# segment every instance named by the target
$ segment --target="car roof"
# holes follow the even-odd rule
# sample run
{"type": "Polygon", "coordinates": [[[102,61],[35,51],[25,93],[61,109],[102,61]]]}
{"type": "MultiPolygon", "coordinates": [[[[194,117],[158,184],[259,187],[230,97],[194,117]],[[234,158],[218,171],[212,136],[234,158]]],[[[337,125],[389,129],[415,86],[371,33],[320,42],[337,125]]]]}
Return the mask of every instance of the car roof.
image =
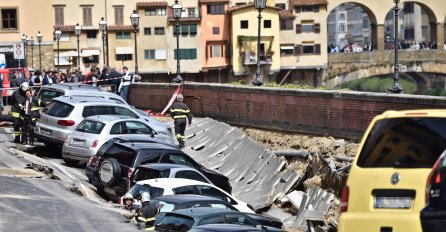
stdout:
{"type": "Polygon", "coordinates": [[[187,194],[182,194],[180,195],[166,195],[155,198],[153,200],[165,201],[166,202],[174,204],[179,204],[191,202],[219,202],[228,203],[220,199],[208,196],[201,195],[187,194]]]}
{"type": "Polygon", "coordinates": [[[149,185],[155,187],[159,187],[164,188],[168,187],[172,188],[184,186],[195,185],[201,185],[212,186],[212,185],[202,182],[194,180],[181,178],[157,178],[155,179],[150,179],[138,181],[136,184],[143,185],[149,185]]]}
{"type": "Polygon", "coordinates": [[[122,121],[120,120],[127,121],[124,119],[130,119],[133,121],[139,121],[139,120],[129,116],[125,115],[96,115],[94,116],[90,116],[84,119],[85,120],[93,120],[106,123],[116,121],[122,121]]]}
{"type": "Polygon", "coordinates": [[[174,146],[170,145],[163,144],[150,142],[151,141],[127,141],[123,140],[125,141],[116,141],[115,143],[119,144],[126,147],[136,151],[147,150],[155,150],[153,149],[162,150],[168,150],[181,151],[180,149],[174,146]]]}
{"type": "Polygon", "coordinates": [[[113,100],[102,98],[94,98],[86,96],[73,96],[63,95],[65,96],[60,96],[52,99],[54,100],[52,101],[58,101],[70,104],[96,104],[101,103],[101,104],[105,103],[108,105],[117,105],[121,106],[123,105],[113,100]]]}
{"type": "Polygon", "coordinates": [[[261,229],[249,226],[236,224],[204,224],[206,225],[201,225],[196,227],[192,229],[192,231],[195,229],[201,229],[212,232],[222,232],[245,231],[250,232],[259,231],[263,231],[261,229]]]}
{"type": "Polygon", "coordinates": [[[94,90],[101,91],[97,89],[97,87],[80,83],[52,83],[52,84],[44,86],[42,86],[42,89],[57,89],[74,90],[94,90]]]}
{"type": "Polygon", "coordinates": [[[144,139],[141,139],[141,134],[124,134],[126,135],[117,136],[111,139],[113,139],[117,140],[113,143],[118,143],[122,145],[130,144],[131,145],[142,143],[149,144],[158,144],[157,148],[159,148],[159,144],[162,144],[167,146],[174,150],[178,150],[178,148],[170,143],[164,141],[166,140],[159,138],[153,138],[149,136],[145,136],[144,139]]]}
{"type": "Polygon", "coordinates": [[[213,207],[195,207],[197,208],[192,208],[180,209],[169,213],[172,214],[174,214],[173,213],[187,216],[197,218],[195,217],[200,217],[206,215],[212,214],[229,213],[233,213],[240,214],[240,212],[231,210],[230,209],[213,207]]]}
{"type": "Polygon", "coordinates": [[[149,164],[140,165],[136,168],[148,169],[152,169],[160,171],[172,169],[188,169],[196,171],[194,170],[196,169],[191,168],[188,166],[179,164],[165,163],[147,163],[149,164]]]}

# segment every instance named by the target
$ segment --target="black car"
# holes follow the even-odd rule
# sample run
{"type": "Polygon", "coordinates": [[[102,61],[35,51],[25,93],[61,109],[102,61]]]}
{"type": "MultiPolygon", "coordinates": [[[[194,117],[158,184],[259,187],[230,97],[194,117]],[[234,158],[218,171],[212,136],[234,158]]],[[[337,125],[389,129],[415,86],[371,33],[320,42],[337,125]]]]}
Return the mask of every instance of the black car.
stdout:
{"type": "Polygon", "coordinates": [[[188,231],[189,232],[261,232],[266,231],[261,228],[255,228],[248,226],[233,224],[208,224],[204,225],[198,226],[188,231]]]}
{"type": "MultiPolygon", "coordinates": [[[[228,202],[223,200],[208,196],[198,195],[185,194],[183,195],[167,195],[155,198],[150,201],[150,205],[151,204],[159,208],[160,212],[156,217],[156,223],[163,219],[166,213],[181,209],[190,208],[207,207],[220,208],[224,208],[236,211],[239,211],[228,202]]],[[[257,214],[243,213],[253,219],[257,220],[259,222],[264,226],[272,227],[280,229],[282,228],[283,224],[279,219],[268,216],[257,214]]]]}
{"type": "Polygon", "coordinates": [[[228,178],[217,172],[207,169],[199,164],[186,154],[176,147],[169,145],[146,141],[120,140],[112,139],[106,143],[100,148],[95,156],[90,159],[85,170],[88,178],[92,184],[96,187],[98,192],[103,194],[117,201],[119,197],[123,195],[128,191],[130,184],[129,178],[131,177],[136,167],[143,164],[152,163],[172,163],[185,165],[197,169],[216,185],[231,194],[231,187],[228,178]]]}
{"type": "Polygon", "coordinates": [[[446,159],[446,150],[439,158],[434,165],[427,181],[426,192],[426,207],[421,211],[420,215],[422,227],[424,232],[436,232],[445,231],[446,223],[446,159]]]}

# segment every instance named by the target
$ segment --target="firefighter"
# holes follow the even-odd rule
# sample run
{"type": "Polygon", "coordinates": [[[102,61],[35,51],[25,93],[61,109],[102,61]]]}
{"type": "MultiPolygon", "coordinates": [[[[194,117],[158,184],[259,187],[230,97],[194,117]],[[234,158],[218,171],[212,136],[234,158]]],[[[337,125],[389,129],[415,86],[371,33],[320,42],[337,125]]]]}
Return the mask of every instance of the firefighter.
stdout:
{"type": "Polygon", "coordinates": [[[27,82],[23,82],[17,90],[12,94],[11,99],[11,103],[12,107],[11,110],[11,114],[13,118],[13,122],[14,134],[15,138],[14,139],[14,143],[20,143],[21,131],[20,129],[22,122],[21,118],[20,120],[21,105],[23,106],[25,102],[26,97],[25,92],[29,89],[29,85],[27,82]]]}
{"type": "Polygon", "coordinates": [[[150,204],[151,197],[149,192],[143,192],[141,195],[141,199],[142,207],[140,211],[140,213],[138,217],[138,222],[141,223],[144,227],[146,231],[154,230],[155,222],[155,218],[158,213],[158,208],[150,204]]]}
{"type": "Polygon", "coordinates": [[[33,145],[34,139],[34,127],[39,117],[39,107],[42,106],[41,101],[34,97],[31,88],[25,91],[26,98],[24,103],[20,105],[21,109],[20,115],[22,124],[21,142],[26,145],[33,145]]]}
{"type": "Polygon", "coordinates": [[[187,124],[187,121],[190,126],[192,122],[192,115],[187,105],[183,102],[184,98],[183,94],[178,94],[176,99],[178,100],[176,102],[172,104],[171,109],[170,107],[171,116],[174,120],[175,130],[176,137],[179,143],[179,147],[182,148],[185,146],[185,134],[186,122],[187,124]]]}

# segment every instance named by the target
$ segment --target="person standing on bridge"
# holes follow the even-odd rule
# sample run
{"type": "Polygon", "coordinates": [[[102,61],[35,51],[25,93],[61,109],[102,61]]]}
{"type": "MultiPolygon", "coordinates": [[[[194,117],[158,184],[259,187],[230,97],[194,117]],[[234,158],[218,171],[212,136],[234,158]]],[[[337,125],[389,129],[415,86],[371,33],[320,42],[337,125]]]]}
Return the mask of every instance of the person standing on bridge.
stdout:
{"type": "Polygon", "coordinates": [[[24,104],[25,104],[26,96],[25,91],[29,90],[29,86],[28,82],[23,82],[20,86],[19,90],[18,88],[12,95],[11,98],[11,104],[12,106],[11,111],[11,115],[13,119],[14,137],[15,135],[14,142],[15,143],[20,143],[21,133],[20,126],[21,128],[22,121],[20,115],[20,113],[24,104]]]}
{"type": "Polygon", "coordinates": [[[178,100],[176,102],[172,104],[171,109],[170,107],[171,116],[174,120],[175,130],[176,137],[179,143],[179,147],[182,148],[185,146],[185,136],[186,122],[187,124],[187,121],[190,126],[192,122],[192,115],[188,106],[183,102],[184,98],[183,94],[178,94],[176,99],[178,100]]]}

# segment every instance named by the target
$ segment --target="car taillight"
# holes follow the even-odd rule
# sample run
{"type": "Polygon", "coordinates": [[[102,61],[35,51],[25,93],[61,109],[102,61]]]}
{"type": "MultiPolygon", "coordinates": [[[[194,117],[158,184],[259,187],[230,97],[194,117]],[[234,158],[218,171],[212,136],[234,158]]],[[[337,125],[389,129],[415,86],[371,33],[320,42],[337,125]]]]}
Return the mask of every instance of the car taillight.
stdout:
{"type": "Polygon", "coordinates": [[[57,123],[57,125],[64,126],[72,126],[76,123],[72,120],[58,120],[57,123]]]}
{"type": "Polygon", "coordinates": [[[348,208],[349,192],[349,187],[346,185],[343,189],[341,201],[340,205],[340,209],[341,213],[343,212],[347,212],[348,208]]]}
{"type": "Polygon", "coordinates": [[[441,178],[440,173],[437,174],[435,178],[435,182],[434,181],[433,179],[439,165],[441,159],[443,158],[439,158],[434,165],[428,177],[426,185],[425,194],[425,200],[426,204],[428,204],[430,200],[430,191],[433,183],[440,183],[441,182],[441,178]]]}
{"type": "Polygon", "coordinates": [[[91,166],[91,164],[93,160],[94,157],[90,157],[89,162],[88,160],[87,166],[91,166]]]}
{"type": "Polygon", "coordinates": [[[97,147],[98,143],[98,140],[94,140],[92,144],[93,149],[94,148],[97,147]]]}

